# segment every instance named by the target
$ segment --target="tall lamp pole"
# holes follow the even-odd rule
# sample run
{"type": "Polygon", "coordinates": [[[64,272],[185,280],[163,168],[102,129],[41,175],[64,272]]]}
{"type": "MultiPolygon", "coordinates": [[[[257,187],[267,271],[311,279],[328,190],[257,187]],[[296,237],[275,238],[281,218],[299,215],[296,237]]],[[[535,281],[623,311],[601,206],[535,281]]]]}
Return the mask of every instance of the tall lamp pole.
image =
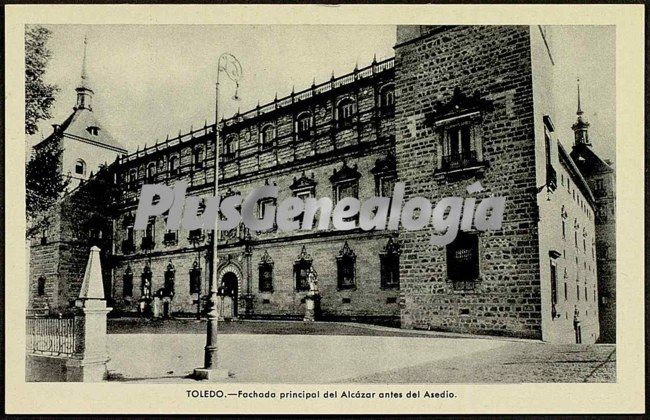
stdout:
{"type": "MultiPolygon", "coordinates": [[[[204,349],[204,367],[195,369],[194,374],[196,379],[218,380],[228,378],[228,371],[224,369],[219,369],[217,355],[218,312],[217,305],[217,238],[219,217],[217,216],[212,234],[211,246],[212,250],[211,259],[211,266],[209,282],[209,301],[210,309],[207,315],[207,328],[206,345],[204,349]]],[[[219,152],[220,140],[218,123],[219,111],[219,92],[220,74],[222,70],[238,87],[242,76],[242,67],[238,60],[230,53],[222,53],[218,60],[218,68],[215,87],[215,124],[214,128],[215,138],[214,167],[214,196],[218,197],[219,171],[219,152]]],[[[236,88],[234,99],[238,100],[236,88]]]]}

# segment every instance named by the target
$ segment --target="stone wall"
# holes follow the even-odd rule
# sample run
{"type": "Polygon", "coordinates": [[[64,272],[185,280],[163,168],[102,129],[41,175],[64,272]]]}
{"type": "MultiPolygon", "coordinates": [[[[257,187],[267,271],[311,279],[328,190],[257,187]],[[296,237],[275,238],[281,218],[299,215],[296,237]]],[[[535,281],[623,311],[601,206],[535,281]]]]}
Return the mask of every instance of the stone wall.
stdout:
{"type": "Polygon", "coordinates": [[[479,238],[480,276],[474,291],[459,291],[448,281],[445,248],[429,246],[431,230],[402,232],[402,286],[406,305],[402,313],[402,326],[409,328],[430,328],[462,332],[497,334],[541,338],[541,329],[535,163],[535,145],[532,127],[533,113],[529,28],[515,26],[459,27],[439,27],[420,32],[424,36],[411,38],[398,27],[398,39],[403,42],[396,46],[396,141],[398,178],[406,184],[406,197],[423,196],[435,201],[448,196],[468,197],[466,186],[478,180],[486,190],[474,196],[479,199],[488,196],[502,196],[507,198],[502,230],[482,233],[479,238]],[[476,125],[482,145],[483,169],[446,175],[436,164],[441,154],[442,133],[431,124],[430,115],[452,101],[456,87],[466,97],[471,97],[478,89],[477,102],[486,101],[493,105],[480,113],[481,122],[476,125]]]}
{"type": "Polygon", "coordinates": [[[67,193],[46,213],[40,216],[48,221],[47,228],[38,232],[31,238],[29,303],[28,313],[45,315],[49,310],[61,312],[69,309],[78,297],[90,248],[94,245],[100,246],[103,266],[106,295],[109,297],[111,273],[110,256],[112,252],[112,224],[107,204],[111,195],[110,188],[112,176],[107,169],[89,181],[85,182],[67,193]],[[41,276],[45,278],[45,294],[38,296],[38,280],[41,276]]]}

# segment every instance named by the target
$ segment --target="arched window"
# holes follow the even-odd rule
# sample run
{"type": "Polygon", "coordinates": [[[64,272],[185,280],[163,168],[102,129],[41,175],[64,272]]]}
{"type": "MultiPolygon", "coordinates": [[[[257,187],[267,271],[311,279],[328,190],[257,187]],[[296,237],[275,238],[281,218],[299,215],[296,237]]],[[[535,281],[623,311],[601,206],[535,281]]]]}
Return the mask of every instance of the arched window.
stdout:
{"type": "Polygon", "coordinates": [[[147,166],[146,173],[146,181],[149,185],[150,184],[154,183],[154,180],[156,172],[156,164],[153,162],[147,166]]]}
{"type": "Polygon", "coordinates": [[[262,129],[261,134],[261,138],[260,140],[263,147],[271,147],[275,138],[275,128],[272,124],[268,124],[262,129]]]}
{"type": "Polygon", "coordinates": [[[309,137],[311,132],[312,122],[312,118],[311,114],[307,112],[302,112],[298,117],[296,121],[296,129],[298,136],[302,138],[309,137]]]}
{"type": "Polygon", "coordinates": [[[94,136],[98,136],[99,131],[99,127],[93,126],[89,126],[88,128],[87,126],[87,131],[92,135],[94,136]]]}
{"type": "Polygon", "coordinates": [[[193,158],[194,168],[197,169],[202,169],[203,167],[203,147],[199,146],[197,146],[193,151],[193,158]]]}
{"type": "Polygon", "coordinates": [[[81,159],[77,159],[76,163],[75,164],[75,174],[82,175],[86,176],[86,165],[85,161],[81,159]]]}
{"type": "Polygon", "coordinates": [[[171,175],[177,175],[179,171],[179,164],[178,166],[179,161],[177,156],[172,156],[169,160],[169,171],[171,175]]]}
{"type": "Polygon", "coordinates": [[[394,88],[393,84],[389,84],[382,87],[379,93],[379,100],[380,114],[385,115],[390,114],[394,112],[394,88]]]}
{"type": "Polygon", "coordinates": [[[344,98],[338,102],[336,109],[336,117],[337,123],[340,128],[345,128],[351,126],[353,121],[353,117],[355,113],[355,105],[354,101],[350,98],[344,98]]]}

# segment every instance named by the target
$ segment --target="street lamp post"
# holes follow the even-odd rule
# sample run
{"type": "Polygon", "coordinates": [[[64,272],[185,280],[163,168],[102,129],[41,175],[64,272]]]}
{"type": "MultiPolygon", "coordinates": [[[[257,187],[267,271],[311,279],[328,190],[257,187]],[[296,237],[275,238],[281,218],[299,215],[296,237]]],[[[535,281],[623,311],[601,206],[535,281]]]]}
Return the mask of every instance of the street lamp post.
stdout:
{"type": "MultiPolygon", "coordinates": [[[[196,379],[218,380],[228,378],[228,370],[218,368],[217,349],[218,317],[217,300],[217,237],[219,216],[216,217],[211,238],[211,266],[209,284],[209,311],[207,315],[207,328],[206,345],[204,349],[204,367],[195,369],[194,374],[196,379]]],[[[218,68],[215,87],[215,124],[214,128],[215,138],[214,167],[214,196],[218,197],[219,171],[219,129],[218,125],[219,107],[219,92],[220,74],[222,70],[238,86],[242,76],[242,69],[238,60],[232,55],[228,53],[222,53],[218,60],[218,68]]],[[[238,100],[236,89],[234,99],[238,100]]]]}

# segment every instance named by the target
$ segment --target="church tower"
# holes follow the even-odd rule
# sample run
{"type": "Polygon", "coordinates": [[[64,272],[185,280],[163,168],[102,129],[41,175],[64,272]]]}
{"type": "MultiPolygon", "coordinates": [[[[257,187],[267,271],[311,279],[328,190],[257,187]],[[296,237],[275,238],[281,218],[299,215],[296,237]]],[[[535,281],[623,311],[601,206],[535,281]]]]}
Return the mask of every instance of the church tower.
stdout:
{"type": "Polygon", "coordinates": [[[76,89],[77,95],[76,102],[71,115],[60,124],[53,124],[53,133],[35,147],[36,150],[49,142],[59,142],[62,151],[61,158],[61,169],[63,174],[68,176],[70,180],[69,190],[76,188],[80,183],[86,180],[99,169],[101,165],[115,161],[116,157],[127,153],[126,149],[107,132],[97,118],[93,110],[93,97],[94,93],[89,80],[87,68],[87,61],[88,45],[87,38],[84,38],[83,56],[80,83],[76,89]]]}

